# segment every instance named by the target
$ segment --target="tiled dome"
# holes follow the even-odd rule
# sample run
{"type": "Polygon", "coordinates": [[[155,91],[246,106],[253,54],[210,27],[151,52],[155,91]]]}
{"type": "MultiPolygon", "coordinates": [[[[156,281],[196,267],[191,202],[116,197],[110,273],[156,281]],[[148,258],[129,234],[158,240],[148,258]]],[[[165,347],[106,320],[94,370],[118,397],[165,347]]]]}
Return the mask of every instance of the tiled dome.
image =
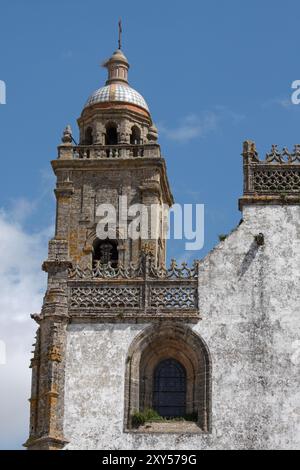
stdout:
{"type": "Polygon", "coordinates": [[[123,85],[118,83],[113,83],[100,88],[93,93],[89,98],[85,105],[85,108],[97,103],[108,102],[123,102],[133,104],[145,109],[149,112],[149,109],[146,102],[142,96],[135,90],[127,85],[123,85]]]}

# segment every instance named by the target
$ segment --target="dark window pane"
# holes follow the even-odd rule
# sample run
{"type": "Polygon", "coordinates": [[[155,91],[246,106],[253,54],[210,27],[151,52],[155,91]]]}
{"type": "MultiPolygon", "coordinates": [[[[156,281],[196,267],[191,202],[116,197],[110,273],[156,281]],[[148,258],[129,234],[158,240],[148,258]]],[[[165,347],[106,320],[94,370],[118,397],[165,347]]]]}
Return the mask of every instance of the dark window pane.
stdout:
{"type": "Polygon", "coordinates": [[[177,361],[173,359],[168,359],[160,362],[156,368],[154,374],[153,405],[154,409],[162,416],[167,417],[178,417],[186,415],[186,372],[183,366],[177,361]]]}

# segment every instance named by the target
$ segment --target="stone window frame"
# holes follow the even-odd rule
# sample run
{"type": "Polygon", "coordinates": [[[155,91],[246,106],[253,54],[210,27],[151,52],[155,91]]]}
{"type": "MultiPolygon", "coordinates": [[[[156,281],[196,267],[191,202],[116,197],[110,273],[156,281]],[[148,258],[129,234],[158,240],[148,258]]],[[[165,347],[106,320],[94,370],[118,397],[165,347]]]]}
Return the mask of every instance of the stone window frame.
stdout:
{"type": "Polygon", "coordinates": [[[104,239],[99,239],[97,236],[93,243],[92,250],[92,266],[94,267],[96,261],[98,261],[102,263],[107,264],[107,262],[102,260],[101,259],[101,245],[108,244],[110,244],[112,249],[110,255],[111,253],[111,257],[109,260],[112,266],[116,268],[118,265],[119,261],[118,246],[119,248],[118,240],[116,239],[112,239],[108,238],[104,239]],[[112,256],[114,255],[115,257],[112,256]]]}
{"type": "Polygon", "coordinates": [[[130,131],[130,141],[131,145],[133,143],[131,141],[133,136],[134,136],[136,132],[137,130],[138,142],[135,144],[139,145],[141,145],[143,144],[142,139],[142,130],[140,126],[135,123],[131,126],[130,131]]]}
{"type": "MultiPolygon", "coordinates": [[[[93,247],[95,242],[100,239],[97,236],[97,224],[94,225],[94,226],[89,232],[86,237],[86,238],[83,249],[83,254],[89,256],[87,265],[92,268],[93,264],[93,247]]],[[[116,239],[113,240],[118,242],[117,243],[117,247],[119,256],[118,257],[118,262],[122,264],[124,264],[124,257],[123,253],[125,252],[125,242],[122,238],[122,235],[118,227],[116,230],[116,239]]]]}
{"type": "MultiPolygon", "coordinates": [[[[126,361],[125,383],[124,432],[138,432],[131,427],[131,416],[137,411],[152,407],[153,376],[156,365],[162,360],[168,358],[173,358],[184,366],[187,376],[187,393],[186,400],[187,414],[197,413],[198,417],[197,424],[200,433],[211,433],[211,416],[212,390],[211,377],[212,363],[209,349],[200,335],[184,324],[168,321],[148,327],[134,339],[129,349],[126,361]]],[[[184,426],[180,429],[180,422],[178,422],[178,433],[184,433],[184,426]]]]}

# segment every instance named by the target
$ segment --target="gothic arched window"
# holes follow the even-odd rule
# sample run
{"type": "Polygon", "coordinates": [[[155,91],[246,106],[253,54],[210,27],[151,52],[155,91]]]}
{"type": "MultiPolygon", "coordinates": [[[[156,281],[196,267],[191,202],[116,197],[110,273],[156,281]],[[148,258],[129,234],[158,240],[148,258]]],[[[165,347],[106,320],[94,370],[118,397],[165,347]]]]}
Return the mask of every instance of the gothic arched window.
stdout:
{"type": "Polygon", "coordinates": [[[103,264],[107,264],[110,262],[113,268],[116,268],[118,265],[118,246],[117,241],[113,240],[105,239],[107,240],[101,240],[97,239],[94,244],[93,249],[93,266],[95,266],[96,262],[100,262],[103,264]]]}
{"type": "Polygon", "coordinates": [[[105,144],[108,145],[117,145],[118,143],[118,138],[117,125],[114,123],[108,123],[106,127],[105,144]]]}
{"type": "Polygon", "coordinates": [[[184,367],[179,362],[174,359],[170,358],[161,361],[156,367],[154,372],[153,387],[153,409],[157,411],[161,417],[184,417],[186,414],[186,372],[184,367]]]}
{"type": "MultiPolygon", "coordinates": [[[[197,422],[193,432],[210,432],[211,428],[211,359],[207,346],[200,336],[189,327],[176,322],[164,322],[164,323],[147,328],[134,339],[129,349],[126,363],[125,392],[125,426],[128,430],[132,429],[133,423],[132,419],[136,412],[142,412],[153,408],[162,416],[166,418],[178,417],[182,418],[178,423],[177,433],[186,432],[186,423],[190,420],[197,422]]],[[[167,419],[164,425],[168,432],[175,432],[171,422],[167,419]]]]}

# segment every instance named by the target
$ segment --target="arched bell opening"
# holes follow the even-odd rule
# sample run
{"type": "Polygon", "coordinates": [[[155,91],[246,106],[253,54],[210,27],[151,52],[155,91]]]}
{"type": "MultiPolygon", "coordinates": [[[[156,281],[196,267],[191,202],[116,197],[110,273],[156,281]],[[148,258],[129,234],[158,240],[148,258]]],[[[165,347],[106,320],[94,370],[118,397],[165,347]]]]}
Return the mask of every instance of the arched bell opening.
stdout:
{"type": "Polygon", "coordinates": [[[105,144],[106,145],[117,145],[118,143],[118,135],[117,124],[112,122],[111,122],[106,125],[105,144]]]}
{"type": "Polygon", "coordinates": [[[93,143],[93,131],[92,127],[88,127],[85,132],[84,144],[87,145],[92,145],[93,143]]]}
{"type": "Polygon", "coordinates": [[[141,131],[139,127],[135,125],[131,128],[130,140],[130,144],[133,145],[138,145],[142,143],[141,140],[141,131]]]}
{"type": "Polygon", "coordinates": [[[118,264],[118,244],[116,240],[109,240],[111,239],[102,240],[96,239],[93,245],[93,266],[94,268],[99,261],[102,264],[106,264],[111,263],[112,268],[117,268],[118,264]]]}

